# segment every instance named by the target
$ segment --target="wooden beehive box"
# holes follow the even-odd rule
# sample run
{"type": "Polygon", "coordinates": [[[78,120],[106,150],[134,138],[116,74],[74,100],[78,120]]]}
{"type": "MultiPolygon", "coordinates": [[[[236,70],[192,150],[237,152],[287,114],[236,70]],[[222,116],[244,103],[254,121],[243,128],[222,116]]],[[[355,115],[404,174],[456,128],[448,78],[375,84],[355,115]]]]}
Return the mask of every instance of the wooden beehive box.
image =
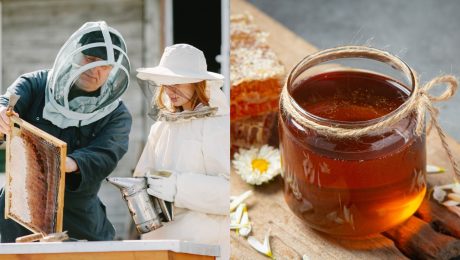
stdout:
{"type": "Polygon", "coordinates": [[[5,218],[11,218],[34,233],[50,234],[62,231],[63,212],[65,181],[65,165],[66,151],[67,147],[66,143],[53,136],[22,120],[15,115],[10,118],[11,134],[7,135],[6,154],[6,189],[5,218]]]}

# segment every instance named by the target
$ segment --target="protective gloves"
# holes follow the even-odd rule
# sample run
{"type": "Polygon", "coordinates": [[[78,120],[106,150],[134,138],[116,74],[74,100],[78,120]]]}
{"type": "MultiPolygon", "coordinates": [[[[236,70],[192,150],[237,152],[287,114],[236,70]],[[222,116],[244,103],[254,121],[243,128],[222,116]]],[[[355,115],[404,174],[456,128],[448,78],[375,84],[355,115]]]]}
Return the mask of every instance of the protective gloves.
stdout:
{"type": "Polygon", "coordinates": [[[147,193],[153,196],[166,201],[173,202],[177,191],[176,182],[177,184],[177,176],[175,173],[167,171],[150,171],[146,173],[148,185],[147,193]]]}

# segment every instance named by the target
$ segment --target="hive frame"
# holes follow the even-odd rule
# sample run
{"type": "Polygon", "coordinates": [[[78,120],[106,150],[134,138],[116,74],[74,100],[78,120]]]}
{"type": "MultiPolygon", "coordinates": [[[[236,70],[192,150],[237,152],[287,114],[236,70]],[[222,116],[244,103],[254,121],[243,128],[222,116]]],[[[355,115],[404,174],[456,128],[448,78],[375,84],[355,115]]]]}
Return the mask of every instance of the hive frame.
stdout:
{"type": "Polygon", "coordinates": [[[47,234],[42,230],[38,230],[16,216],[11,214],[10,209],[10,201],[12,195],[10,191],[10,183],[15,173],[10,172],[11,148],[11,139],[21,133],[21,129],[25,129],[38,137],[47,141],[59,149],[60,172],[59,174],[57,206],[56,223],[54,233],[62,231],[64,199],[65,183],[65,163],[67,148],[67,144],[61,140],[51,135],[14,115],[10,117],[10,124],[11,132],[7,135],[6,154],[6,165],[5,206],[5,219],[10,218],[34,233],[38,233],[47,234]]]}

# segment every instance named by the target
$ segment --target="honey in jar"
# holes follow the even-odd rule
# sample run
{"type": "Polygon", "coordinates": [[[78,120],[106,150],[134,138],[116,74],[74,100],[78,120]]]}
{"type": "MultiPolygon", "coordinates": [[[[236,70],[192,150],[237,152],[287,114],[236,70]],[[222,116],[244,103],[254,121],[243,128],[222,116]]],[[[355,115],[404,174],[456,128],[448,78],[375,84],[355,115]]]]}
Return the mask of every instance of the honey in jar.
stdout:
{"type": "MultiPolygon", "coordinates": [[[[414,132],[415,126],[415,116],[411,115],[400,120],[390,127],[383,127],[360,136],[344,137],[330,136],[302,126],[289,113],[284,112],[280,114],[280,135],[285,199],[291,210],[311,227],[322,232],[338,236],[360,237],[382,232],[401,223],[414,213],[422,201],[426,191],[425,172],[426,155],[425,148],[425,136],[416,136],[414,132]]],[[[333,69],[317,70],[307,76],[288,80],[287,85],[290,97],[304,116],[322,125],[331,125],[345,128],[358,129],[375,123],[395,113],[411,94],[410,84],[370,69],[351,69],[334,58],[333,69]]]]}

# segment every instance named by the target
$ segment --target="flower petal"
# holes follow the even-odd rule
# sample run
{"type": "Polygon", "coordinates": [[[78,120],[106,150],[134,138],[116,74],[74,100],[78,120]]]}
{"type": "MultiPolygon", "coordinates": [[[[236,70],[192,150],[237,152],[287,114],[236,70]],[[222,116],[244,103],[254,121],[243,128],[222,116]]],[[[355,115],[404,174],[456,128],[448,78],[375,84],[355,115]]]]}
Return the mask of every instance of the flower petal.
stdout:
{"type": "Polygon", "coordinates": [[[231,224],[240,224],[242,215],[243,214],[243,210],[245,203],[244,205],[243,203],[239,205],[235,211],[230,214],[230,218],[231,224]]]}
{"type": "Polygon", "coordinates": [[[244,228],[248,228],[250,226],[247,224],[232,224],[231,222],[230,227],[231,230],[235,229],[236,230],[244,228]]]}
{"type": "Polygon", "coordinates": [[[252,190],[248,190],[234,199],[230,204],[230,212],[232,212],[236,207],[253,194],[253,192],[252,190]]]}
{"type": "Polygon", "coordinates": [[[250,246],[252,247],[259,252],[263,254],[268,256],[269,252],[270,253],[269,249],[268,249],[254,237],[253,236],[249,236],[247,240],[250,246]]]}
{"type": "Polygon", "coordinates": [[[246,227],[244,227],[239,230],[239,234],[242,236],[247,237],[251,231],[252,228],[250,223],[249,221],[249,217],[248,212],[246,206],[245,206],[243,210],[243,213],[240,224],[246,227]]]}
{"type": "Polygon", "coordinates": [[[443,202],[445,197],[447,193],[441,188],[439,186],[435,186],[434,189],[433,194],[433,198],[440,203],[442,203],[443,202]]]}
{"type": "Polygon", "coordinates": [[[439,188],[444,190],[451,189],[451,190],[457,188],[455,187],[460,187],[460,184],[456,183],[451,183],[449,184],[442,185],[440,186],[436,186],[439,188]]]}
{"type": "Polygon", "coordinates": [[[265,246],[268,250],[268,254],[267,255],[271,257],[273,256],[272,253],[269,241],[270,233],[271,229],[269,229],[266,234],[264,240],[264,248],[265,246]]]}
{"type": "Polygon", "coordinates": [[[434,165],[428,165],[430,164],[426,165],[426,169],[427,173],[444,173],[445,171],[445,169],[441,167],[434,165]]]}
{"type": "Polygon", "coordinates": [[[454,187],[452,189],[453,192],[457,194],[460,194],[460,185],[454,185],[454,187]]]}
{"type": "Polygon", "coordinates": [[[460,202],[452,200],[448,200],[442,203],[442,204],[447,207],[449,207],[456,206],[460,204],[460,202]]]}
{"type": "Polygon", "coordinates": [[[252,247],[261,253],[272,258],[273,258],[273,255],[270,246],[269,240],[270,232],[270,228],[266,233],[263,244],[259,242],[256,238],[252,236],[248,237],[248,240],[247,240],[251,247],[252,247]]]}
{"type": "Polygon", "coordinates": [[[454,193],[450,193],[446,196],[451,200],[456,201],[460,203],[460,194],[454,193]]]}

